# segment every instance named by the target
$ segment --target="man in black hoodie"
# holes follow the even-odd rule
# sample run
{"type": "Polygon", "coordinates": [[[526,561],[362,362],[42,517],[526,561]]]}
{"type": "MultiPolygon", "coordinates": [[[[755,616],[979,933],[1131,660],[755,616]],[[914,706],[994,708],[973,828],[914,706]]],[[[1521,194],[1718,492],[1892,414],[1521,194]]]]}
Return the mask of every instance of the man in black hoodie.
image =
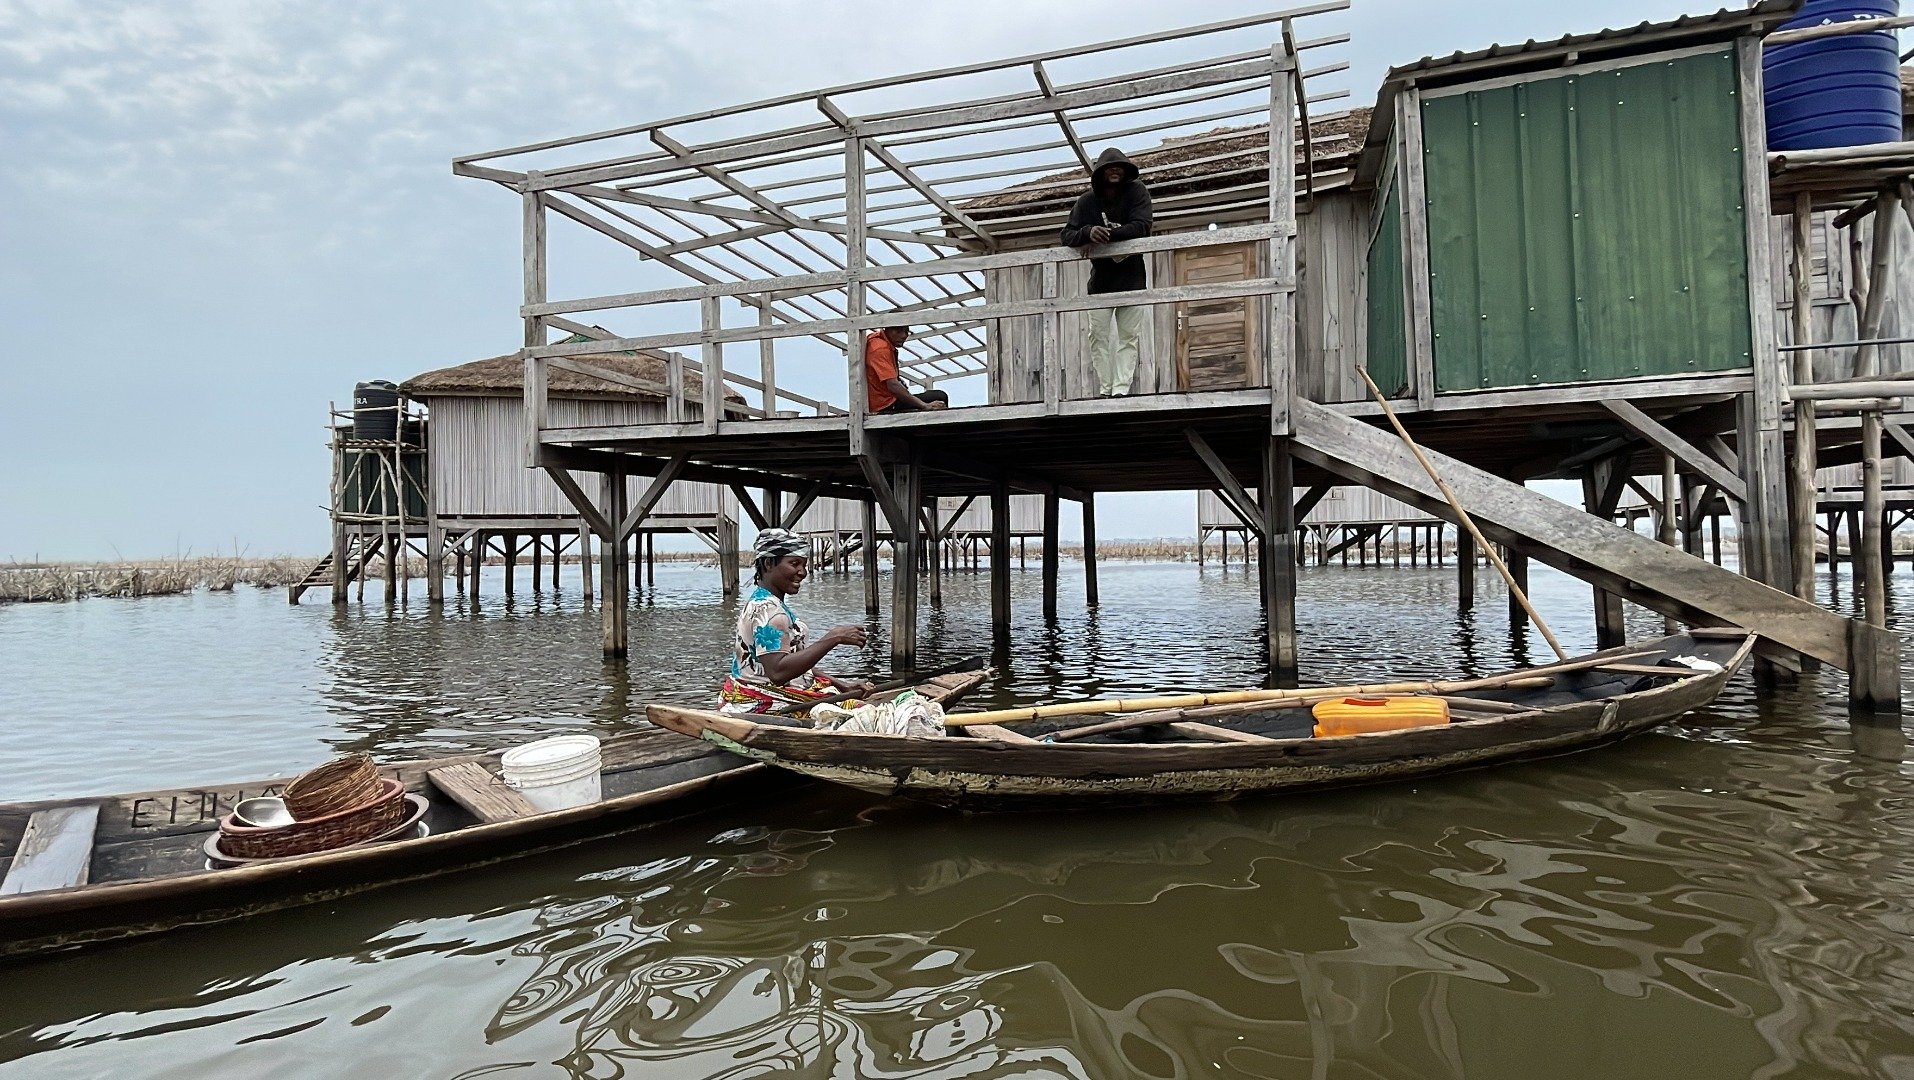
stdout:
{"type": "MultiPolygon", "coordinates": [[[[1060,236],[1064,246],[1084,248],[1150,236],[1153,206],[1146,186],[1138,179],[1139,170],[1121,151],[1113,147],[1103,151],[1091,171],[1091,189],[1078,199],[1060,236]]],[[[1089,310],[1091,333],[1091,363],[1101,396],[1128,394],[1139,363],[1139,338],[1148,308],[1141,305],[1089,310]],[[1116,333],[1112,341],[1111,326],[1114,321],[1116,333]]],[[[1147,258],[1134,254],[1117,258],[1094,258],[1087,292],[1092,295],[1147,289],[1147,258]]]]}

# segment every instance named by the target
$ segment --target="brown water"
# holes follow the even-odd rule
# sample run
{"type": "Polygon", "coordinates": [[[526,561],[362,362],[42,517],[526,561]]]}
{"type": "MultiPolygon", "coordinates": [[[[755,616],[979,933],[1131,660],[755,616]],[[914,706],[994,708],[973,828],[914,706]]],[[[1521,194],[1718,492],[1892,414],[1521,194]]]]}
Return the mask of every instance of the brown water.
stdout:
{"type": "MultiPolygon", "coordinates": [[[[817,1077],[1727,1077],[1914,1076],[1914,785],[1890,738],[1849,735],[1839,675],[1824,675],[1758,703],[1744,678],[1706,715],[1606,751],[1406,785],[1148,813],[964,818],[817,788],[791,801],[736,807],[575,850],[252,921],[0,969],[0,1077],[817,1077]]],[[[271,592],[0,609],[0,799],[285,773],[347,747],[400,757],[512,742],[563,714],[576,729],[616,731],[641,699],[701,700],[728,628],[707,569],[665,567],[635,618],[631,675],[598,662],[594,620],[568,591],[444,616],[286,605],[271,592]]],[[[1017,629],[995,700],[1259,681],[1254,581],[1183,565],[1105,566],[1101,612],[1038,618],[1034,571],[1018,579],[1017,629]]],[[[1454,613],[1452,571],[1328,570],[1305,574],[1301,610],[1307,681],[1389,672],[1466,673],[1543,659],[1541,643],[1512,640],[1500,591],[1486,586],[1473,616],[1454,613]]],[[[984,627],[985,583],[959,574],[923,636],[929,658],[970,652],[984,627]]],[[[1538,570],[1535,592],[1571,650],[1593,644],[1584,587],[1538,570]]],[[[799,603],[814,625],[861,617],[859,582],[815,577],[799,603]]]]}

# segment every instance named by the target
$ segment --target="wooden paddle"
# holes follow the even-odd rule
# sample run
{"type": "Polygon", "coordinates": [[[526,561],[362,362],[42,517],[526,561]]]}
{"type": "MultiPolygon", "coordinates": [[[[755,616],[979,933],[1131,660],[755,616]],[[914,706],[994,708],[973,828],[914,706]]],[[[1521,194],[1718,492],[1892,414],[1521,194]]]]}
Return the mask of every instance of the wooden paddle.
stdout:
{"type": "Polygon", "coordinates": [[[1108,713],[1128,713],[1257,702],[1310,701],[1332,697],[1427,693],[1443,694],[1506,687],[1530,679],[1593,668],[1612,663],[1661,653],[1659,649],[1589,657],[1479,679],[1455,681],[1424,681],[1294,689],[1228,691],[1147,698],[1088,700],[1014,709],[946,715],[945,726],[968,726],[974,724],[1007,724],[1063,716],[1108,713]]]}
{"type": "Polygon", "coordinates": [[[867,699],[873,695],[906,688],[944,675],[981,670],[987,665],[982,658],[973,656],[924,672],[914,672],[902,678],[876,685],[861,693],[844,693],[806,702],[793,702],[767,711],[767,715],[788,715],[808,710],[818,705],[837,703],[855,698],[867,699]]]}

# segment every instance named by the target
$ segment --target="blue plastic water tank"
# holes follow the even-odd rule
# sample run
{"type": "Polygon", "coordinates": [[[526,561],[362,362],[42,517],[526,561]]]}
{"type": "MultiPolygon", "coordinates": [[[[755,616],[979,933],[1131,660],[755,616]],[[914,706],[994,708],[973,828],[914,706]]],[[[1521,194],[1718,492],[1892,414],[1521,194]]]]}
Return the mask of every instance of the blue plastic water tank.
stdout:
{"type": "MultiPolygon", "coordinates": [[[[1764,49],[1763,68],[1768,144],[1771,150],[1835,147],[1897,141],[1902,139],[1902,112],[1897,39],[1891,31],[1842,35],[1764,49]]],[[[1809,0],[1782,29],[1898,16],[1899,0],[1809,0]]]]}

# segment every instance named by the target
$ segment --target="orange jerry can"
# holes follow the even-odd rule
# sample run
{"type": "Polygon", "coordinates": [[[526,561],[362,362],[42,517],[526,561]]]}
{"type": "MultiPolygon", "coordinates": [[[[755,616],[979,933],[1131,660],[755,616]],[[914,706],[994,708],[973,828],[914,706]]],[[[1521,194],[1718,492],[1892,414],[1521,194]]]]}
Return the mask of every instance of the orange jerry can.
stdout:
{"type": "Polygon", "coordinates": [[[1333,737],[1449,724],[1450,716],[1447,702],[1441,698],[1424,696],[1396,696],[1392,697],[1347,697],[1319,702],[1312,707],[1315,737],[1333,737]]]}

